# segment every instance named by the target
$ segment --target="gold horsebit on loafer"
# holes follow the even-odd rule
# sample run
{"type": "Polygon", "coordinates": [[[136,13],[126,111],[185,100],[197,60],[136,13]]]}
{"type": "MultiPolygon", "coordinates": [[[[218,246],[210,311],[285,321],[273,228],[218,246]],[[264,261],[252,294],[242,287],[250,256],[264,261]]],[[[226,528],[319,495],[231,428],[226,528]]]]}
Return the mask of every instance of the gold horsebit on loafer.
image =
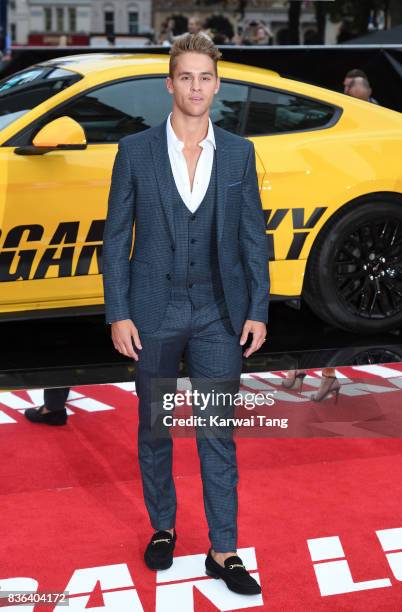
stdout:
{"type": "Polygon", "coordinates": [[[167,543],[171,542],[172,539],[170,538],[166,538],[168,539],[158,539],[153,541],[152,544],[154,544],[158,542],[169,542],[167,543]]]}

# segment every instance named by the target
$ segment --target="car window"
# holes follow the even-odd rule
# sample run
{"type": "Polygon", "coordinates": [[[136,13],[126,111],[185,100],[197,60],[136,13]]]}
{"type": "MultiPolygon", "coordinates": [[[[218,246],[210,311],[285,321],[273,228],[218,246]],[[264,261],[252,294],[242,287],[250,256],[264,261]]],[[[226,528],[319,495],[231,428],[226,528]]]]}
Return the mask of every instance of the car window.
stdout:
{"type": "Polygon", "coordinates": [[[71,71],[58,68],[53,68],[36,66],[19,72],[5,78],[0,81],[0,130],[41,103],[82,78],[80,75],[71,71]]]}
{"type": "MultiPolygon", "coordinates": [[[[145,77],[111,83],[95,89],[58,108],[55,112],[47,115],[46,122],[61,116],[68,115],[79,123],[84,129],[88,143],[118,142],[123,136],[133,133],[139,132],[162,123],[172,109],[172,97],[166,89],[166,77],[145,77]]],[[[232,83],[222,83],[219,91],[215,98],[210,112],[211,120],[217,125],[232,132],[238,132],[241,119],[244,113],[248,87],[232,83]]]]}
{"type": "Polygon", "coordinates": [[[77,121],[84,129],[88,143],[116,143],[125,135],[142,131],[162,122],[171,110],[172,100],[171,96],[167,90],[164,77],[156,78],[139,78],[111,83],[95,89],[58,108],[55,112],[47,116],[47,122],[58,117],[67,115],[77,121]]]}
{"type": "Polygon", "coordinates": [[[335,108],[319,101],[289,93],[282,92],[260,87],[251,87],[245,132],[245,136],[273,134],[280,133],[313,129],[326,126],[331,120],[335,113],[335,108]]]}
{"type": "Polygon", "coordinates": [[[212,122],[222,128],[234,133],[239,133],[241,128],[242,123],[245,112],[248,93],[248,86],[241,84],[222,80],[218,93],[215,96],[210,111],[210,115],[212,122]]]}

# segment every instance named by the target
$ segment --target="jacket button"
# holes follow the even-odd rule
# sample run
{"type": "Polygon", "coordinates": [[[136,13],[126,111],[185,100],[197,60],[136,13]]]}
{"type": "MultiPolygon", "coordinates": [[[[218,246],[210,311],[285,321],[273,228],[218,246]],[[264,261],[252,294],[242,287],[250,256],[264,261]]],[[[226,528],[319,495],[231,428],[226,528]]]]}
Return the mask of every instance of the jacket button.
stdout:
{"type": "Polygon", "coordinates": [[[194,244],[196,241],[195,237],[194,239],[193,237],[190,242],[192,243],[190,244],[194,244]]]}
{"type": "Polygon", "coordinates": [[[195,220],[196,219],[196,215],[194,213],[191,217],[191,220],[195,220]]]}
{"type": "Polygon", "coordinates": [[[191,261],[190,264],[190,266],[194,266],[195,262],[191,261]]]}
{"type": "Polygon", "coordinates": [[[193,287],[193,283],[191,283],[187,286],[190,288],[192,288],[193,287]]]}
{"type": "Polygon", "coordinates": [[[171,276],[168,272],[166,275],[167,280],[171,280],[171,276]]]}
{"type": "Polygon", "coordinates": [[[172,244],[171,246],[171,249],[174,253],[175,249],[175,248],[172,244]]]}

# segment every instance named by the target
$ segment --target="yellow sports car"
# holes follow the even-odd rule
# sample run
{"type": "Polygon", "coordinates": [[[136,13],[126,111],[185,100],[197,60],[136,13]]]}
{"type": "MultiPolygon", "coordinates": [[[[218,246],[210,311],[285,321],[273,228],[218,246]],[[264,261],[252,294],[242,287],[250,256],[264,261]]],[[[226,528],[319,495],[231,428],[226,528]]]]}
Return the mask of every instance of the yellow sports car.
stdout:
{"type": "MultiPolygon", "coordinates": [[[[253,140],[257,156],[257,170],[266,220],[272,299],[304,298],[320,317],[338,326],[360,332],[377,332],[395,327],[402,322],[402,114],[325,89],[281,77],[277,73],[260,68],[221,61],[217,65],[222,84],[211,109],[211,119],[216,125],[253,140]]],[[[120,137],[160,124],[171,110],[172,99],[166,87],[169,55],[104,54],[75,55],[42,62],[0,81],[0,161],[1,183],[0,224],[0,317],[4,320],[103,311],[102,271],[102,238],[112,166],[120,137]]]]}

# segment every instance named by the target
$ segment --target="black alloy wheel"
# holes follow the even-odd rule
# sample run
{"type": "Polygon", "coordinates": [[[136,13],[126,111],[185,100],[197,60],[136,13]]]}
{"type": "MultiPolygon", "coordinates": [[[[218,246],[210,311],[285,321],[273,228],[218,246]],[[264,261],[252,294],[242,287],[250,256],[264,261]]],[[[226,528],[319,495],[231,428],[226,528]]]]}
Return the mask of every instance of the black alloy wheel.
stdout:
{"type": "Polygon", "coordinates": [[[355,208],[349,207],[344,213],[329,222],[318,237],[307,264],[304,296],[311,309],[320,317],[336,326],[359,333],[376,333],[396,328],[402,324],[402,203],[382,200],[359,203],[355,208]]]}

